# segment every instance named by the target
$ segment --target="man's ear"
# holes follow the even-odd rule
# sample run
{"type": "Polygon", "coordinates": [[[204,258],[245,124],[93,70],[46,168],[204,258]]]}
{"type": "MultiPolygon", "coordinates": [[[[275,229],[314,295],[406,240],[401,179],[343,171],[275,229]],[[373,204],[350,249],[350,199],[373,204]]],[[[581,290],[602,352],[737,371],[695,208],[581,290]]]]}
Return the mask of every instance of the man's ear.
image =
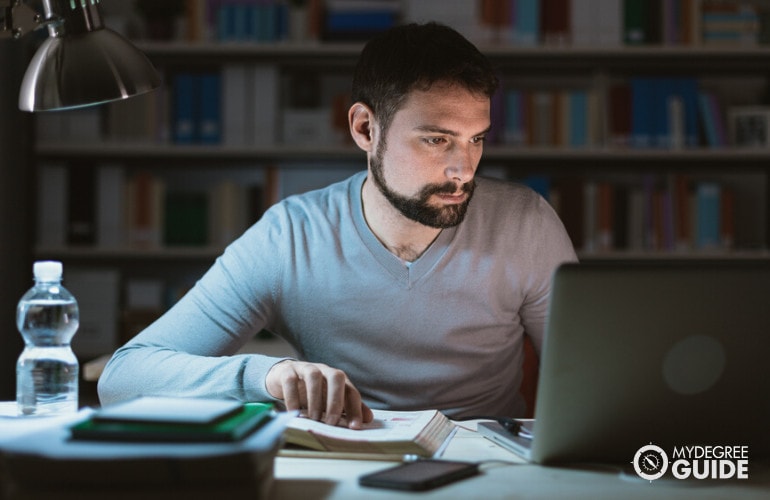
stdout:
{"type": "Polygon", "coordinates": [[[351,107],[348,113],[349,127],[351,135],[356,144],[363,150],[367,152],[372,152],[374,144],[374,116],[372,110],[366,105],[360,102],[356,102],[351,107]]]}

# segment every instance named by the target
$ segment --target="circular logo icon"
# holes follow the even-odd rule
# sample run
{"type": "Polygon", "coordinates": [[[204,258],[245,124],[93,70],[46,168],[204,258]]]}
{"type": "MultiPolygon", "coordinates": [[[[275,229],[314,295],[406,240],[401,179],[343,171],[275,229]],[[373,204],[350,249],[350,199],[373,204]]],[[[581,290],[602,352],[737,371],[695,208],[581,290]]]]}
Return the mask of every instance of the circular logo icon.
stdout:
{"type": "Polygon", "coordinates": [[[639,449],[636,453],[632,462],[636,472],[641,478],[651,481],[658,479],[664,475],[668,468],[668,459],[667,455],[663,449],[653,444],[649,444],[639,449]]]}

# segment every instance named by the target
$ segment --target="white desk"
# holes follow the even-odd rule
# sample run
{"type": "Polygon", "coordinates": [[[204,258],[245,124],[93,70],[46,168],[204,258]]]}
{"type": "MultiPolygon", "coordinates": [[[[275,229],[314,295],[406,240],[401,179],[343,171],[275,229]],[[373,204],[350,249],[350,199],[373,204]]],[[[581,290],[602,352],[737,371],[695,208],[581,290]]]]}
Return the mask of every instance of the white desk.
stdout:
{"type": "Polygon", "coordinates": [[[655,498],[667,499],[770,499],[770,463],[750,463],[750,480],[740,481],[684,481],[673,479],[661,479],[651,483],[640,478],[630,469],[606,466],[563,468],[538,466],[524,463],[514,455],[474,432],[460,429],[444,453],[443,458],[471,461],[501,460],[512,463],[490,463],[483,466],[481,475],[426,492],[408,493],[389,490],[358,487],[357,480],[360,475],[395,465],[387,462],[316,459],[277,457],[275,467],[275,481],[271,498],[278,500],[343,499],[370,500],[398,498],[483,500],[531,498],[554,499],[598,499],[602,498],[627,500],[655,498]]]}
{"type": "MultiPolygon", "coordinates": [[[[358,487],[357,480],[360,475],[395,465],[391,462],[279,457],[275,460],[274,483],[269,498],[277,500],[314,500],[319,499],[342,500],[415,498],[420,499],[482,499],[486,500],[523,498],[618,499],[626,500],[656,498],[667,499],[770,499],[770,463],[751,462],[749,470],[750,478],[744,481],[681,481],[674,479],[663,479],[650,483],[639,478],[631,471],[609,466],[558,467],[543,467],[524,463],[514,455],[472,431],[461,428],[453,437],[442,458],[471,461],[486,462],[480,475],[427,492],[405,493],[381,489],[358,487]]],[[[22,431],[33,431],[45,426],[43,420],[30,420],[14,431],[13,427],[23,422],[3,419],[2,414],[12,414],[15,408],[13,403],[0,403],[0,447],[5,439],[19,436],[22,431]]],[[[59,420],[59,426],[67,422],[67,418],[59,420]]],[[[471,427],[473,423],[461,423],[471,427]]]]}

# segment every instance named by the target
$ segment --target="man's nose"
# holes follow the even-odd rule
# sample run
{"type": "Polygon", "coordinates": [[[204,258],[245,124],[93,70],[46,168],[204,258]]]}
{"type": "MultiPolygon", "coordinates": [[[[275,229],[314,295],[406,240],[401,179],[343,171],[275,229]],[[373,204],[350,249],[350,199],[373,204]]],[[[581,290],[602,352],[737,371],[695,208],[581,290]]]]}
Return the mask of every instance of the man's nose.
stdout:
{"type": "Polygon", "coordinates": [[[449,164],[446,168],[445,174],[449,179],[463,184],[469,182],[473,177],[480,159],[480,155],[470,147],[457,148],[451,158],[449,164]]]}

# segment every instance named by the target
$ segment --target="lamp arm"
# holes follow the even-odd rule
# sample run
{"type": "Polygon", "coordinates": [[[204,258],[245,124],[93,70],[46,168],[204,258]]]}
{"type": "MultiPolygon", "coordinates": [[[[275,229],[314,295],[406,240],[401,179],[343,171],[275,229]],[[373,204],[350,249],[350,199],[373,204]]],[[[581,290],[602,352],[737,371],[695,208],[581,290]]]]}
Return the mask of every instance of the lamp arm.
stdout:
{"type": "Polygon", "coordinates": [[[9,5],[0,10],[0,39],[7,38],[17,39],[37,29],[59,21],[58,16],[44,20],[43,16],[27,5],[21,0],[8,0],[9,5]]]}

